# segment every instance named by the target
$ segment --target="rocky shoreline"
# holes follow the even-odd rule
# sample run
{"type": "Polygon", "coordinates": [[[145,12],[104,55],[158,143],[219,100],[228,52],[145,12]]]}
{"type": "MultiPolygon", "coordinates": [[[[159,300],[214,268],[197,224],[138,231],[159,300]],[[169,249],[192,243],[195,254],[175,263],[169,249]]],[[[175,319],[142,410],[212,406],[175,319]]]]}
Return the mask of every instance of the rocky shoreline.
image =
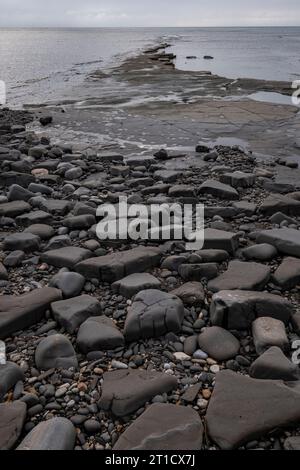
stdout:
{"type": "MultiPolygon", "coordinates": [[[[187,164],[185,169],[171,168],[179,155],[162,150],[148,155],[126,157],[121,152],[90,149],[80,152],[65,144],[53,145],[44,131],[39,136],[25,127],[35,117],[27,112],[2,109],[0,113],[0,224],[1,228],[0,277],[0,338],[5,344],[6,364],[0,365],[0,449],[152,450],[249,449],[300,449],[300,367],[291,360],[300,334],[299,298],[300,280],[300,185],[278,185],[274,179],[279,169],[292,163],[283,159],[262,162],[238,146],[212,148],[191,140],[201,165],[187,164]],[[130,203],[205,203],[205,249],[195,252],[186,251],[184,241],[158,242],[101,242],[96,236],[96,208],[104,202],[117,203],[119,195],[127,195],[130,203]]],[[[51,119],[42,119],[41,124],[50,124],[51,131],[51,119]]]]}

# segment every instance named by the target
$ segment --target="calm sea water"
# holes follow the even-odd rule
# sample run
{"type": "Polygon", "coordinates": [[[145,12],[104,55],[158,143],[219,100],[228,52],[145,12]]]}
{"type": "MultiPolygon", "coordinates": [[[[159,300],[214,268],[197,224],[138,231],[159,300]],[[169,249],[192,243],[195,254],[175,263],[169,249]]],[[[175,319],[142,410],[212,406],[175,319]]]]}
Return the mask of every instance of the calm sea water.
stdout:
{"type": "Polygon", "coordinates": [[[100,29],[0,29],[0,80],[6,81],[9,105],[18,105],[32,103],[39,103],[60,98],[68,99],[74,86],[84,85],[84,78],[95,69],[107,69],[118,64],[128,56],[162,40],[169,41],[177,57],[176,66],[181,69],[192,70],[209,70],[217,74],[231,78],[242,77],[290,81],[300,78],[300,28],[131,28],[127,29],[104,28],[100,29]],[[203,55],[211,55],[215,59],[207,61],[203,59],[203,55]],[[190,61],[185,56],[196,56],[190,61]]]}

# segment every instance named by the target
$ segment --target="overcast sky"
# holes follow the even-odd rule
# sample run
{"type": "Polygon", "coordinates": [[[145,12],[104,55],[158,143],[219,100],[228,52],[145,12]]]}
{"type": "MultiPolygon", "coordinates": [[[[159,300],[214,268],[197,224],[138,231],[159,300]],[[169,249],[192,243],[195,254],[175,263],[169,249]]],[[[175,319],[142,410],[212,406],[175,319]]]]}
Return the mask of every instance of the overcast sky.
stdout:
{"type": "Polygon", "coordinates": [[[300,0],[294,0],[144,0],[0,0],[0,26],[89,26],[93,27],[110,26],[228,26],[300,25],[300,0]]]}

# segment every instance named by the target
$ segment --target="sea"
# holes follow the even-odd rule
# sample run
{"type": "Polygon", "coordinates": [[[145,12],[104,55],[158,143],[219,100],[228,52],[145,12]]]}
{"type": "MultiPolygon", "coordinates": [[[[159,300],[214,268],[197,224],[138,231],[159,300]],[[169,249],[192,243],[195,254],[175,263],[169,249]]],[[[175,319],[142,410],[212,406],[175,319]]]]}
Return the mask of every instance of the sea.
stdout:
{"type": "Polygon", "coordinates": [[[119,65],[128,57],[139,54],[143,49],[165,42],[170,44],[170,52],[176,53],[176,68],[186,70],[206,70],[218,75],[232,79],[239,78],[249,78],[292,82],[300,79],[300,27],[238,28],[121,28],[46,28],[40,29],[0,28],[0,81],[5,82],[7,94],[7,104],[14,107],[51,102],[56,99],[68,99],[74,89],[84,85],[86,77],[96,70],[108,71],[119,65]],[[210,55],[213,59],[203,59],[210,55]]]}

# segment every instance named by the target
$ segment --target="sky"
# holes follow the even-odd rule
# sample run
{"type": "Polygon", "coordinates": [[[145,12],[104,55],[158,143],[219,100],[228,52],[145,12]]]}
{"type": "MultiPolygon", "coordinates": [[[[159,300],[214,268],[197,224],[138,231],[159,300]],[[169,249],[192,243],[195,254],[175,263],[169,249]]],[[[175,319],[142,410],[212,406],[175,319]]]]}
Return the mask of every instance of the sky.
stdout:
{"type": "Polygon", "coordinates": [[[171,26],[175,27],[202,26],[300,26],[300,0],[294,0],[157,0],[0,0],[0,27],[7,27],[144,27],[154,27],[171,26]]]}

